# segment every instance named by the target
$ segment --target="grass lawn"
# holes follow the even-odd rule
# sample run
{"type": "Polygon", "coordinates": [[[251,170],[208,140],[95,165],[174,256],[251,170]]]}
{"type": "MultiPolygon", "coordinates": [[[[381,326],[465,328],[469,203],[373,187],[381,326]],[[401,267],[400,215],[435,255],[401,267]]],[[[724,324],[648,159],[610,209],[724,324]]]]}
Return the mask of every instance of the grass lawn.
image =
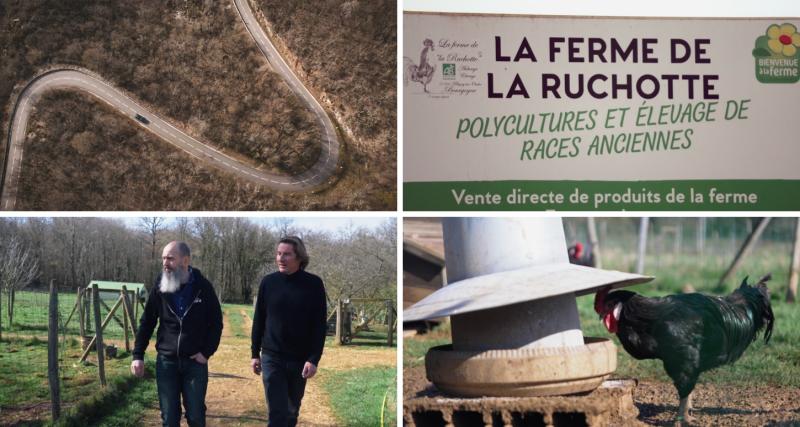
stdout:
{"type": "Polygon", "coordinates": [[[370,367],[356,370],[338,371],[327,377],[323,385],[330,397],[334,412],[341,425],[356,426],[396,426],[396,415],[397,400],[396,391],[396,372],[394,367],[370,367]]]}
{"type": "MultiPolygon", "coordinates": [[[[131,400],[141,406],[146,402],[156,402],[155,385],[152,379],[153,365],[148,366],[150,378],[143,381],[134,379],[129,372],[130,359],[128,353],[121,351],[119,358],[106,360],[105,368],[108,386],[104,389],[100,388],[97,368],[94,356],[89,357],[90,364],[85,365],[78,363],[80,349],[76,340],[68,340],[59,360],[61,383],[62,417],[61,425],[94,425],[102,418],[104,425],[129,425],[137,423],[136,411],[116,413],[131,400]]],[[[37,407],[42,409],[26,415],[26,425],[45,425],[50,418],[49,405],[50,399],[47,375],[47,343],[36,338],[28,339],[12,339],[0,340],[0,418],[0,424],[12,423],[16,413],[25,408],[37,407]]]]}
{"type": "Polygon", "coordinates": [[[244,310],[248,315],[252,315],[252,311],[253,309],[251,305],[227,304],[223,304],[222,309],[228,320],[228,324],[231,329],[231,333],[236,337],[243,338],[249,338],[251,330],[247,329],[244,323],[244,318],[241,312],[244,310]]]}

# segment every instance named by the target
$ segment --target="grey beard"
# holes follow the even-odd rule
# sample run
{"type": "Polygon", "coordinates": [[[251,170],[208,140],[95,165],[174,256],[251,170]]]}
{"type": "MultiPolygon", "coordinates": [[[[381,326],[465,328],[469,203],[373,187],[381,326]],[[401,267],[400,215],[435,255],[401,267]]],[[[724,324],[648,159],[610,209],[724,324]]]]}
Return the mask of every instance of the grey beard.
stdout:
{"type": "Polygon", "coordinates": [[[163,271],[162,274],[160,283],[159,288],[162,293],[173,293],[177,291],[180,287],[183,280],[181,280],[186,278],[182,271],[177,271],[171,272],[163,271]]]}

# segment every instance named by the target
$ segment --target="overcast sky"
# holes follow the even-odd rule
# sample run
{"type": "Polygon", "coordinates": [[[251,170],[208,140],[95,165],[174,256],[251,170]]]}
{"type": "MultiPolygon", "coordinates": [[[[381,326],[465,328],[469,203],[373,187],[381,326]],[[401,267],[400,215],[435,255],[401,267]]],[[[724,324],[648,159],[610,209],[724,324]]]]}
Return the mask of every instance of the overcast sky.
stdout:
{"type": "Polygon", "coordinates": [[[514,13],[548,15],[607,16],[630,16],[727,17],[800,17],[800,0],[772,0],[764,1],[742,0],[717,1],[701,0],[679,0],[657,1],[627,0],[498,0],[494,1],[482,0],[404,0],[403,5],[404,10],[457,12],[482,13],[514,13]]]}

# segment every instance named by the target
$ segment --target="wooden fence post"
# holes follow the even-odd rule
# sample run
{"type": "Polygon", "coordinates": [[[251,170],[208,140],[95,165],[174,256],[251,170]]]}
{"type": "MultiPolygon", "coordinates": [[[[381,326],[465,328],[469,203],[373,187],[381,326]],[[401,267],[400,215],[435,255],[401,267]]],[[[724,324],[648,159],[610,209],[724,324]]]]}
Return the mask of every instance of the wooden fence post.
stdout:
{"type": "Polygon", "coordinates": [[[85,291],[78,286],[77,295],[77,301],[79,313],[79,330],[81,346],[81,349],[84,350],[84,338],[86,334],[85,325],[85,303],[84,305],[85,291]]]}
{"type": "Polygon", "coordinates": [[[790,268],[789,281],[786,298],[787,302],[793,303],[797,300],[798,280],[798,276],[800,273],[800,218],[797,218],[796,223],[795,237],[792,254],[792,259],[790,268]]]}
{"type": "MultiPolygon", "coordinates": [[[[124,328],[125,327],[122,321],[114,315],[112,318],[120,327],[120,328],[124,328]]],[[[112,308],[108,306],[105,302],[101,300],[100,302],[105,309],[109,312],[111,312],[112,308]]]]}
{"type": "Polygon", "coordinates": [[[50,289],[48,333],[48,378],[51,400],[51,411],[53,421],[60,419],[61,406],[60,395],[60,386],[58,360],[58,293],[55,285],[55,281],[51,280],[50,285],[50,289]]]}
{"type": "Polygon", "coordinates": [[[129,329],[129,318],[127,310],[127,289],[123,284],[121,292],[120,297],[123,301],[123,312],[124,334],[125,346],[126,352],[130,352],[129,332],[128,327],[129,329]]]}
{"type": "Polygon", "coordinates": [[[595,263],[594,267],[598,268],[602,268],[602,259],[601,252],[596,225],[594,217],[587,217],[587,228],[589,237],[589,241],[592,253],[594,256],[595,263]]]}
{"type": "Polygon", "coordinates": [[[100,381],[102,386],[106,387],[106,380],[104,366],[104,354],[101,322],[100,317],[100,306],[98,285],[94,284],[92,287],[92,297],[94,317],[96,343],[96,347],[100,381]]]}
{"type": "Polygon", "coordinates": [[[123,285],[123,297],[124,295],[123,304],[124,315],[126,318],[126,330],[125,334],[126,338],[126,351],[130,351],[129,347],[128,338],[128,332],[127,328],[129,327],[135,338],[136,331],[136,321],[132,314],[132,310],[131,303],[129,297],[129,292],[126,286],[123,285]]]}
{"type": "Polygon", "coordinates": [[[78,300],[76,303],[78,306],[78,331],[81,337],[81,350],[83,350],[83,337],[86,336],[86,326],[84,323],[83,302],[83,292],[80,286],[78,286],[78,290],[77,294],[78,296],[78,300]]]}
{"type": "Polygon", "coordinates": [[[86,286],[83,291],[82,301],[84,305],[84,316],[85,314],[84,325],[85,331],[83,331],[88,333],[91,326],[90,318],[92,310],[91,307],[91,287],[86,286]]]}
{"type": "Polygon", "coordinates": [[[393,340],[394,330],[393,325],[394,321],[393,304],[391,300],[387,300],[386,305],[387,310],[388,314],[387,317],[388,329],[387,327],[388,333],[388,345],[390,348],[393,344],[393,340]]]}
{"type": "Polygon", "coordinates": [[[341,345],[342,331],[343,322],[342,317],[342,303],[341,299],[337,300],[336,315],[335,343],[335,345],[341,345]]]}

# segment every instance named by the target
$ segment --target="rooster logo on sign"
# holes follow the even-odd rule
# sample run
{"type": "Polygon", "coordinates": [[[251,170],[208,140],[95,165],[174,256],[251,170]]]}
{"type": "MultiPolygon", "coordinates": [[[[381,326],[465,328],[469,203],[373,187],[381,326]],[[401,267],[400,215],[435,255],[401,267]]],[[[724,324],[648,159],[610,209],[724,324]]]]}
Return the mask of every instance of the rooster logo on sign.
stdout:
{"type": "Polygon", "coordinates": [[[419,65],[415,65],[413,61],[408,57],[404,57],[404,70],[405,68],[404,79],[405,84],[407,87],[409,79],[415,82],[421,83],[425,92],[428,93],[427,86],[432,80],[434,72],[434,67],[428,62],[428,52],[434,50],[432,40],[426,38],[423,42],[424,47],[420,54],[420,58],[419,65]]]}

